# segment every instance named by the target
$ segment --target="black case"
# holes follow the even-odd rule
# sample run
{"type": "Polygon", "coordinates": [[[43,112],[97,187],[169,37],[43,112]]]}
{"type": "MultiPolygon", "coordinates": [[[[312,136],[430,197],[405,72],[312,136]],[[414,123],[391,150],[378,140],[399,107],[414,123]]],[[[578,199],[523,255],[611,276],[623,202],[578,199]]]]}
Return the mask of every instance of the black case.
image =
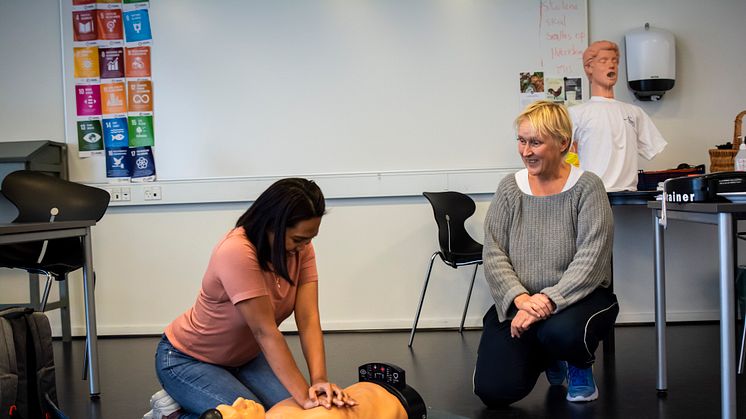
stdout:
{"type": "Polygon", "coordinates": [[[746,192],[746,172],[719,172],[711,174],[698,176],[681,177],[669,179],[664,182],[664,190],[666,193],[666,201],[674,203],[701,202],[730,202],[729,200],[718,195],[718,193],[723,193],[746,192]]]}
{"type": "Polygon", "coordinates": [[[407,414],[409,419],[427,419],[427,407],[423,399],[416,390],[406,384],[405,372],[402,368],[390,363],[376,362],[361,365],[358,370],[359,378],[359,382],[372,382],[381,386],[397,398],[404,408],[407,414]]]}

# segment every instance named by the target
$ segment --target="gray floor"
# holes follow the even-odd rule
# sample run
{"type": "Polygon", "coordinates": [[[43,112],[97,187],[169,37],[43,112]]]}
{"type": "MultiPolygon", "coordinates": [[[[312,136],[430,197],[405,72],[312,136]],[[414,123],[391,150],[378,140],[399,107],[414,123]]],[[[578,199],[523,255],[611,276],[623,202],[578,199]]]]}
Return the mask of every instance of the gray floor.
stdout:
{"type": "MultiPolygon", "coordinates": [[[[655,351],[654,328],[650,326],[617,327],[616,332],[616,351],[613,359],[604,359],[599,349],[595,375],[600,392],[599,401],[583,404],[566,403],[564,388],[550,388],[542,376],[530,396],[511,407],[499,410],[486,410],[478,398],[472,394],[471,379],[480,331],[467,331],[462,335],[455,331],[418,332],[412,351],[407,346],[408,332],[362,333],[333,333],[326,336],[330,378],[343,386],[357,381],[357,366],[367,362],[382,361],[397,364],[406,370],[408,383],[420,393],[427,404],[433,409],[432,419],[445,417],[443,411],[471,418],[714,418],[720,417],[719,358],[719,330],[716,324],[669,326],[669,393],[661,397],[655,389],[655,351]]],[[[92,402],[87,395],[87,382],[80,380],[83,358],[83,340],[77,340],[70,344],[55,342],[58,390],[61,407],[72,418],[140,418],[147,409],[147,400],[159,387],[153,369],[153,356],[158,337],[141,338],[104,338],[100,339],[101,383],[101,398],[92,402]]],[[[738,376],[738,417],[746,417],[746,379],[738,376]]],[[[296,359],[301,360],[297,336],[288,336],[296,359]]]]}

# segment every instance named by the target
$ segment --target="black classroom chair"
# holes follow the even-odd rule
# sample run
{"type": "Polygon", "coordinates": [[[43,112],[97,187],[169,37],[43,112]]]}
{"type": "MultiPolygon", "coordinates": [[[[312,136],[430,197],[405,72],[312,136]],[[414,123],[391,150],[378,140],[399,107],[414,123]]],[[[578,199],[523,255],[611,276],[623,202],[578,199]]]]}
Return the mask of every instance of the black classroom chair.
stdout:
{"type": "MultiPolygon", "coordinates": [[[[22,170],[8,174],[3,180],[1,192],[19,211],[14,223],[92,220],[100,221],[108,207],[110,195],[104,190],[65,180],[38,172],[22,170]]],[[[47,309],[60,308],[63,328],[63,338],[69,339],[70,327],[69,300],[67,302],[67,278],[69,273],[82,268],[84,259],[83,245],[79,237],[0,245],[0,267],[22,269],[31,274],[44,274],[47,278],[43,295],[38,307],[34,303],[22,304],[43,312],[47,309]],[[61,298],[59,303],[46,307],[53,279],[59,281],[61,298]]]]}
{"type": "Polygon", "coordinates": [[[450,191],[446,192],[424,192],[423,194],[431,204],[438,229],[438,237],[440,250],[435,252],[431,257],[411,332],[408,347],[412,346],[413,341],[435,258],[439,256],[445,264],[455,269],[462,266],[475,265],[465,304],[459,329],[459,333],[463,332],[463,327],[478,267],[482,264],[482,251],[483,245],[474,240],[465,229],[465,221],[475,212],[476,206],[473,200],[467,195],[457,192],[450,191]]]}

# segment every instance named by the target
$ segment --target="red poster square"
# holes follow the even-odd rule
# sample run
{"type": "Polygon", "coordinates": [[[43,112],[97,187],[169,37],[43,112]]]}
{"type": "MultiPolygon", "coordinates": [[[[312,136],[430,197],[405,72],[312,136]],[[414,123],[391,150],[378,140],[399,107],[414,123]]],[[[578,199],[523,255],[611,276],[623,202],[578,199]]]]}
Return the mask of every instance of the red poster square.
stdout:
{"type": "Polygon", "coordinates": [[[74,41],[89,41],[97,39],[96,26],[96,10],[83,10],[81,11],[73,11],[73,19],[74,41]]]}
{"type": "Polygon", "coordinates": [[[122,13],[120,9],[112,9],[110,10],[97,10],[97,24],[98,39],[105,40],[123,40],[123,34],[122,13]]]}

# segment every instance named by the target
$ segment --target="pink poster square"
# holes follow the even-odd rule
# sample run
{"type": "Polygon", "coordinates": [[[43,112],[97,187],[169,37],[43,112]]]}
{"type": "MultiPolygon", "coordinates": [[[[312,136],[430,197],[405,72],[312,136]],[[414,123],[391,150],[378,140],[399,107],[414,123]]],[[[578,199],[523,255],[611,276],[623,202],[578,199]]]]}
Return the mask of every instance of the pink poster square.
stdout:
{"type": "Polygon", "coordinates": [[[75,85],[77,114],[79,116],[88,116],[101,115],[101,106],[100,87],[97,83],[92,85],[75,85]]]}

